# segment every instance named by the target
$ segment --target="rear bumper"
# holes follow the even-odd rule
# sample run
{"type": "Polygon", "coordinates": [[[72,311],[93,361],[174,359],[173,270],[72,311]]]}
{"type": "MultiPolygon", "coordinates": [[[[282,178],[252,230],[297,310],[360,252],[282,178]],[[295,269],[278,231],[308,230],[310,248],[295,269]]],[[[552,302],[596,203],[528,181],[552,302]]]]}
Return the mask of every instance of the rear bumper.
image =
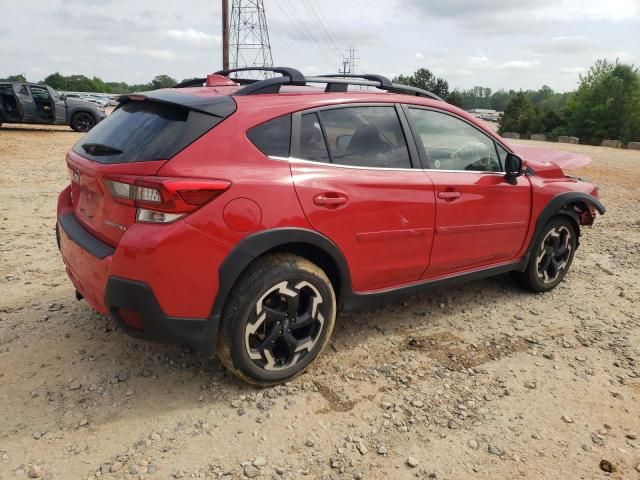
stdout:
{"type": "MultiPolygon", "coordinates": [[[[77,291],[97,311],[103,314],[112,316],[122,329],[132,336],[169,343],[186,344],[210,354],[215,348],[220,315],[211,314],[203,318],[194,318],[170,315],[164,311],[150,283],[139,279],[125,278],[117,274],[117,263],[122,263],[122,254],[118,255],[118,250],[96,238],[77,221],[72,211],[59,205],[56,231],[60,251],[64,261],[67,273],[77,291]]],[[[66,189],[61,195],[62,200],[69,195],[66,189]]],[[[134,258],[128,262],[134,262],[133,269],[137,264],[134,258]]],[[[174,289],[179,290],[179,286],[175,284],[174,289]]]]}
{"type": "Polygon", "coordinates": [[[166,343],[185,344],[209,353],[213,352],[215,346],[219,324],[219,316],[213,316],[207,319],[194,319],[170,317],[162,311],[151,288],[146,283],[110,276],[107,282],[105,294],[105,303],[112,317],[125,332],[134,337],[159,341],[166,343]],[[142,331],[127,324],[122,311],[136,312],[142,320],[142,331]]]}

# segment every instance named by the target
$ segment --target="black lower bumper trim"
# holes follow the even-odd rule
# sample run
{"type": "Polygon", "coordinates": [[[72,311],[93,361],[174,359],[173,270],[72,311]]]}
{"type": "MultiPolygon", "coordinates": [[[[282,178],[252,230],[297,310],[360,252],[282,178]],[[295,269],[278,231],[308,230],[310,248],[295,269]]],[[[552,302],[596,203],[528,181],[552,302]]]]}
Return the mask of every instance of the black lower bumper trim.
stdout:
{"type": "Polygon", "coordinates": [[[105,297],[105,304],[115,320],[124,331],[134,337],[155,340],[165,343],[182,344],[191,346],[206,353],[212,353],[215,349],[217,335],[219,324],[219,316],[213,316],[203,319],[198,319],[167,316],[161,308],[150,286],[145,283],[111,276],[107,282],[105,297]],[[118,313],[119,308],[125,308],[138,313],[143,318],[144,330],[140,331],[129,328],[118,313]]]}
{"type": "Polygon", "coordinates": [[[101,259],[114,254],[115,249],[95,237],[84,228],[78,221],[73,213],[68,213],[58,217],[58,223],[67,236],[86,251],[95,257],[101,259]]]}

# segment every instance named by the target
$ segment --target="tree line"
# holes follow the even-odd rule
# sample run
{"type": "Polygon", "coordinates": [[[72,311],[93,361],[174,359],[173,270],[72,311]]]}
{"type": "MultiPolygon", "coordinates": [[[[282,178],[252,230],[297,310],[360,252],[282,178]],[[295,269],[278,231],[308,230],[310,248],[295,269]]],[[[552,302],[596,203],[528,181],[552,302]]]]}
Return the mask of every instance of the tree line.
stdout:
{"type": "Polygon", "coordinates": [[[394,82],[413,86],[433,92],[449,102],[466,110],[478,108],[504,112],[499,124],[499,133],[514,132],[526,136],[533,134],[544,134],[551,138],[563,135],[579,137],[582,143],[598,144],[605,139],[615,139],[623,142],[640,141],[640,71],[635,66],[601,59],[596,62],[585,75],[580,75],[577,91],[560,93],[545,85],[538,90],[493,90],[479,86],[466,90],[450,90],[447,80],[435,76],[427,69],[421,68],[411,75],[394,77],[394,82]]]}
{"type": "MultiPolygon", "coordinates": [[[[123,94],[171,87],[177,84],[177,80],[166,74],[156,75],[149,83],[135,84],[128,84],[124,82],[105,82],[101,79],[95,76],[91,78],[84,75],[63,75],[58,72],[49,75],[42,81],[37,83],[48,85],[57,90],[64,91],[101,93],[114,94],[123,94]]],[[[11,75],[1,81],[26,82],[27,80],[24,74],[11,75]]]]}

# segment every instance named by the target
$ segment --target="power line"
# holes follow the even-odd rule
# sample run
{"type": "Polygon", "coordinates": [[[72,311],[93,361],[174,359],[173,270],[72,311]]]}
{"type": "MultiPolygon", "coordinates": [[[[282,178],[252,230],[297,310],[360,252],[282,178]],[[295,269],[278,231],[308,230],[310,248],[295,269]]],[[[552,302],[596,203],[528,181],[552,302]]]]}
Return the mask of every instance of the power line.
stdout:
{"type": "MultiPolygon", "coordinates": [[[[336,51],[339,55],[341,53],[341,49],[336,42],[330,32],[327,25],[326,19],[322,13],[322,10],[316,5],[314,0],[309,0],[308,3],[318,19],[321,27],[325,34],[325,35],[333,46],[336,51]]],[[[307,5],[307,2],[304,2],[304,5],[307,5]]]]}
{"type": "Polygon", "coordinates": [[[289,21],[291,25],[295,28],[300,36],[317,50],[318,54],[323,57],[324,61],[331,65],[335,64],[335,60],[330,60],[335,56],[324,48],[322,46],[325,42],[320,42],[314,33],[314,29],[309,27],[295,7],[293,3],[288,0],[283,0],[286,4],[284,7],[274,0],[274,2],[289,21]]]}
{"type": "Polygon", "coordinates": [[[302,3],[309,16],[316,20],[313,23],[319,27],[319,31],[326,41],[329,47],[333,47],[339,55],[340,53],[340,47],[339,49],[331,36],[322,19],[315,8],[314,4],[310,2],[302,2],[302,3]]]}

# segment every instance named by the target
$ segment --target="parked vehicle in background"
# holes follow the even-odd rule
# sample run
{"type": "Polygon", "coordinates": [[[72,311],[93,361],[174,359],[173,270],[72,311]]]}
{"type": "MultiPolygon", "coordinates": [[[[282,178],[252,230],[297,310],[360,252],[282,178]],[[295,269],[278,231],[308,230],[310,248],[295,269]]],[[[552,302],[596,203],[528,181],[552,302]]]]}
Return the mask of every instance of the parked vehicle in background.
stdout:
{"type": "Polygon", "coordinates": [[[37,84],[17,82],[0,82],[0,123],[15,123],[69,125],[74,130],[80,132],[86,132],[106,117],[104,108],[71,96],[61,95],[50,86],[37,84]]]}
{"type": "Polygon", "coordinates": [[[77,291],[96,311],[112,315],[124,331],[136,336],[188,344],[217,355],[231,372],[252,383],[270,385],[286,381],[303,371],[328,343],[338,313],[385,298],[511,271],[516,282],[535,293],[555,289],[570,269],[582,227],[593,223],[597,213],[604,214],[595,185],[565,174],[562,169],[587,164],[587,157],[511,145],[472,116],[427,91],[395,84],[381,75],[307,77],[293,68],[267,69],[282,75],[258,81],[232,76],[249,69],[228,70],[167,89],[122,96],[120,106],[102,123],[80,140],[66,156],[70,183],[59,195],[56,233],[67,272],[77,291]],[[378,90],[348,91],[348,85],[374,87],[378,90]]]}

